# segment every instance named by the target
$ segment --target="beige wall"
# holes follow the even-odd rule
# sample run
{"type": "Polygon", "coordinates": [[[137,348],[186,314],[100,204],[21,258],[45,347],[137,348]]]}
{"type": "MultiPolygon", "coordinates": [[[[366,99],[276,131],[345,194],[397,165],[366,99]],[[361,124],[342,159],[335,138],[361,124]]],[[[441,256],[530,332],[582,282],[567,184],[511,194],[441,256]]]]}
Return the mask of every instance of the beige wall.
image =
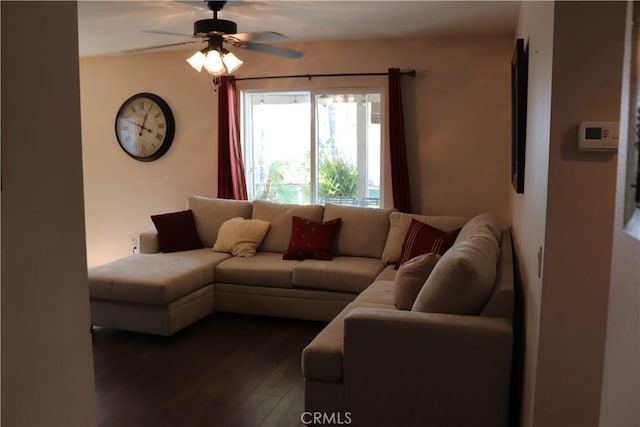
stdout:
{"type": "Polygon", "coordinates": [[[91,347],[84,226],[77,36],[76,2],[2,2],[2,201],[2,270],[1,274],[2,404],[2,426],[96,426],[96,408],[91,347]],[[24,29],[32,27],[48,29],[54,37],[24,29]]]}
{"type": "Polygon", "coordinates": [[[512,231],[521,284],[521,299],[519,317],[521,325],[517,331],[523,343],[521,347],[525,349],[524,360],[519,362],[523,382],[521,418],[525,426],[533,425],[533,415],[538,349],[538,341],[542,288],[542,279],[539,269],[538,252],[545,244],[549,157],[549,140],[551,121],[551,106],[554,4],[550,2],[526,2],[521,5],[517,37],[525,39],[528,50],[529,66],[525,177],[524,194],[517,194],[511,189],[512,205],[512,231]]]}
{"type": "MultiPolygon", "coordinates": [[[[620,148],[618,156],[618,165],[611,281],[608,302],[608,318],[600,418],[600,426],[640,426],[640,285],[640,218],[636,218],[635,230],[625,214],[625,205],[632,204],[633,195],[627,192],[627,170],[633,170],[632,164],[635,159],[635,129],[629,119],[629,113],[634,114],[634,108],[630,108],[631,54],[631,7],[629,6],[627,18],[627,38],[625,44],[625,73],[623,82],[620,135],[620,148]]],[[[636,69],[636,81],[640,70],[636,69]]]]}
{"type": "Polygon", "coordinates": [[[598,424],[611,257],[616,159],[615,154],[583,153],[577,150],[577,125],[584,120],[618,121],[619,112],[625,4],[616,2],[558,2],[542,4],[523,3],[518,34],[529,39],[531,67],[528,136],[541,132],[540,136],[528,139],[527,155],[534,153],[526,165],[526,174],[543,171],[537,176],[530,195],[526,182],[524,196],[513,196],[513,224],[524,297],[526,318],[525,365],[522,420],[524,425],[549,426],[588,426],[598,424]],[[537,249],[543,246],[541,279],[537,275],[537,249]]]}
{"type": "MultiPolygon", "coordinates": [[[[93,266],[131,253],[131,240],[139,231],[154,228],[148,215],[184,208],[186,197],[195,193],[216,196],[216,132],[217,96],[207,75],[194,72],[184,60],[192,50],[86,59],[81,60],[82,125],[88,265],[93,266]],[[129,95],[143,91],[153,92],[168,100],[176,117],[176,136],[172,147],[162,159],[150,163],[136,162],[124,154],[117,144],[113,131],[115,112],[129,95]]],[[[417,79],[403,78],[407,146],[414,211],[432,214],[473,215],[482,211],[497,212],[504,224],[508,224],[510,138],[509,71],[512,37],[457,37],[300,44],[292,47],[305,51],[300,60],[288,60],[243,50],[236,52],[246,63],[237,71],[237,77],[254,76],[329,73],[383,72],[390,68],[417,69],[417,79]]],[[[245,81],[238,84],[239,89],[257,88],[354,87],[387,87],[386,77],[245,81]]]]}
{"type": "Polygon", "coordinates": [[[625,5],[621,2],[557,2],[555,9],[551,138],[549,162],[549,179],[544,280],[542,300],[536,394],[536,425],[590,426],[598,423],[611,256],[616,170],[616,154],[582,153],[576,149],[577,125],[582,120],[619,121],[625,13],[625,5]],[[593,29],[602,28],[602,32],[593,29]]]}
{"type": "Polygon", "coordinates": [[[132,253],[131,239],[136,238],[139,232],[154,228],[149,216],[153,214],[185,209],[187,196],[192,194],[215,195],[217,174],[214,167],[216,163],[217,97],[211,85],[194,77],[188,70],[188,65],[175,53],[163,54],[137,55],[81,60],[80,76],[81,88],[83,157],[88,263],[90,267],[132,253]],[[152,92],[164,98],[172,109],[176,124],[176,131],[173,145],[165,156],[154,162],[139,162],[126,155],[117,142],[114,132],[115,115],[121,104],[130,96],[139,92],[152,92]]]}

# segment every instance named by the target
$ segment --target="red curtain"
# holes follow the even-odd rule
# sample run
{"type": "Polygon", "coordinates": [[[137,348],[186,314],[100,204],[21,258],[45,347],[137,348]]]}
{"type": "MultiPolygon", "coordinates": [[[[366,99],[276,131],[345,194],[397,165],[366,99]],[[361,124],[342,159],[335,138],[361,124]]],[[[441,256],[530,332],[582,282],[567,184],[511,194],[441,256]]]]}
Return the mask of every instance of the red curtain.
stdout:
{"type": "Polygon", "coordinates": [[[405,138],[401,86],[401,77],[400,70],[395,68],[390,68],[388,73],[389,79],[389,121],[390,143],[390,152],[392,183],[392,188],[394,205],[399,211],[408,213],[412,212],[408,171],[405,138]]]}
{"type": "Polygon", "coordinates": [[[221,76],[218,100],[218,197],[228,199],[247,200],[247,192],[241,148],[239,122],[239,116],[235,78],[231,76],[221,76]]]}

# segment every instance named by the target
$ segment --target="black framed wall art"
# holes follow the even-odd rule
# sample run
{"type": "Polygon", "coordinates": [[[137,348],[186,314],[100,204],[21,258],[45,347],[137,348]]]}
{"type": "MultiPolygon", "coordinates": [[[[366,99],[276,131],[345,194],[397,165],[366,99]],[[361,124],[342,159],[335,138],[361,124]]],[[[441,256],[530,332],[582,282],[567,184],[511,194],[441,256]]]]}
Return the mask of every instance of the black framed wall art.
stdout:
{"type": "Polygon", "coordinates": [[[511,166],[511,178],[512,184],[517,193],[524,193],[525,154],[526,144],[527,95],[528,67],[528,57],[524,39],[517,39],[514,49],[511,65],[511,99],[512,121],[512,143],[511,166]]]}

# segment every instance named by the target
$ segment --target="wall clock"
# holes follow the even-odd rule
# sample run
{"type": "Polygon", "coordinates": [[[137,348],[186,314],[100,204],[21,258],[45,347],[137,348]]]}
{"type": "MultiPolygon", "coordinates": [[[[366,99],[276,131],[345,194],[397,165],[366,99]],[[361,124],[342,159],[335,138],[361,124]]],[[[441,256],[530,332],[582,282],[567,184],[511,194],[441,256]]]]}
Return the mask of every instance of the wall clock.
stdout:
{"type": "Polygon", "coordinates": [[[127,99],[118,110],[115,123],[115,129],[116,137],[120,146],[128,155],[137,160],[146,162],[155,160],[163,156],[171,146],[175,131],[175,124],[172,112],[168,104],[157,95],[149,93],[138,93],[127,99]]]}

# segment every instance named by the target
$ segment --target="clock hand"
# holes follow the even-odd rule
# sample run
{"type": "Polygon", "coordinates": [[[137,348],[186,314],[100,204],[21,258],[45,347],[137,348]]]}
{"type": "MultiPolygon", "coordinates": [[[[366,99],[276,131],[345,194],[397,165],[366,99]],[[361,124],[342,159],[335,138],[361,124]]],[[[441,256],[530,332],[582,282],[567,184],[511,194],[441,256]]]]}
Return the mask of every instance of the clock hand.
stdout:
{"type": "Polygon", "coordinates": [[[141,132],[140,135],[142,134],[142,130],[145,130],[150,133],[153,131],[151,129],[144,127],[146,126],[141,125],[130,119],[127,119],[125,120],[135,125],[136,126],[141,128],[141,132]]]}
{"type": "Polygon", "coordinates": [[[150,133],[150,130],[146,128],[145,127],[146,122],[148,117],[148,113],[145,113],[145,114],[142,125],[140,127],[139,136],[143,136],[142,135],[143,130],[148,130],[150,133]]]}

